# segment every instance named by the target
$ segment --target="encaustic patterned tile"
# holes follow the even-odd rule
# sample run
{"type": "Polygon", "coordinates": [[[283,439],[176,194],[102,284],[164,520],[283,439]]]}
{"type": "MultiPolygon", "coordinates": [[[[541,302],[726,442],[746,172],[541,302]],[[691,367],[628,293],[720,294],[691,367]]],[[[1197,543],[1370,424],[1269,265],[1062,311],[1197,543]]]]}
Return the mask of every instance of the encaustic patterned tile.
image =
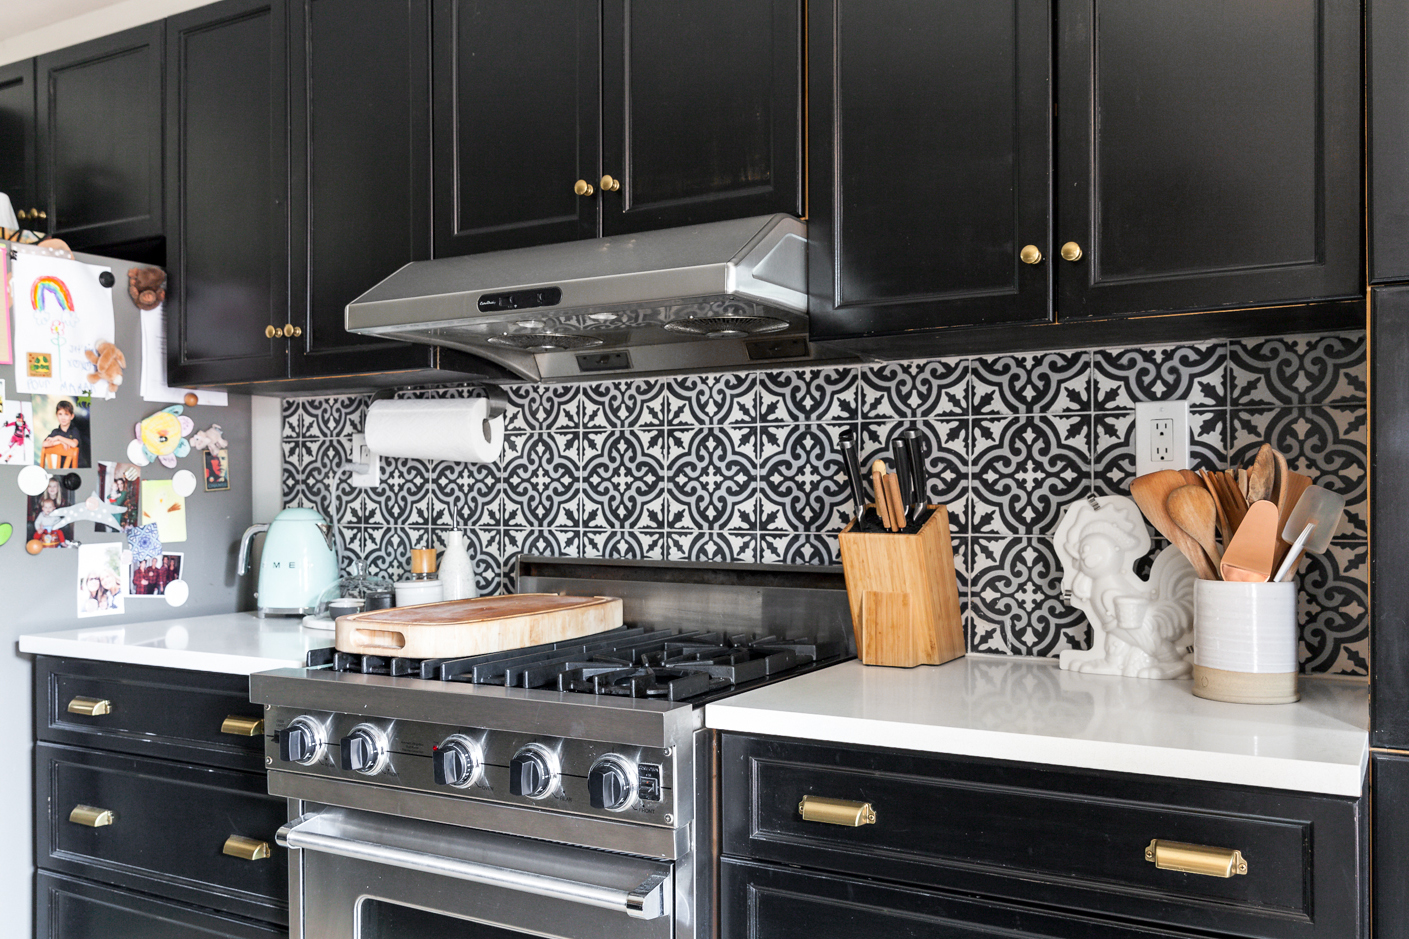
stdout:
{"type": "Polygon", "coordinates": [[[852,497],[844,473],[838,446],[839,433],[853,425],[802,423],[798,424],[759,427],[759,525],[765,531],[814,532],[836,531],[844,524],[843,517],[850,514],[852,497]]]}
{"type": "Polygon", "coordinates": [[[626,530],[605,530],[583,529],[582,534],[582,557],[634,560],[662,560],[665,556],[665,532],[640,529],[626,530]]]}
{"type": "Polygon", "coordinates": [[[668,429],[667,434],[667,530],[723,531],[757,530],[758,471],[757,466],[757,427],[695,426],[668,429]]]}
{"type": "Polygon", "coordinates": [[[663,529],[665,525],[666,468],[665,463],[665,430],[642,428],[631,430],[596,430],[584,432],[582,469],[583,525],[588,528],[625,530],[638,529],[663,529]]]}
{"type": "Polygon", "coordinates": [[[1065,648],[1082,648],[1088,640],[1084,614],[1063,602],[1060,595],[1061,568],[1050,538],[1034,537],[994,538],[970,537],[969,599],[970,625],[969,647],[972,651],[1053,657],[1065,648]]]}
{"type": "Polygon", "coordinates": [[[588,384],[581,388],[582,426],[586,429],[612,428],[635,429],[663,427],[665,422],[665,384],[659,380],[635,380],[588,384]]]}
{"type": "Polygon", "coordinates": [[[755,424],[757,420],[757,387],[758,377],[756,373],[720,373],[682,376],[668,380],[665,389],[666,424],[671,427],[714,425],[723,426],[755,424]]]}
{"type": "Polygon", "coordinates": [[[973,415],[1082,412],[1091,410],[1091,353],[1083,351],[1011,356],[980,357],[972,360],[971,397],[973,415]]]}
{"type": "Polygon", "coordinates": [[[975,418],[972,422],[972,449],[970,505],[970,530],[975,534],[1052,534],[1062,509],[1087,491],[1091,477],[1090,421],[1088,415],[1032,415],[1000,418],[975,418]]]}
{"type": "Polygon", "coordinates": [[[517,528],[555,528],[576,529],[580,523],[580,434],[576,432],[506,434],[502,463],[504,467],[504,525],[517,528]]]}
{"type": "Polygon", "coordinates": [[[1301,634],[1302,671],[1357,675],[1368,675],[1369,622],[1368,617],[1368,545],[1362,542],[1336,541],[1322,556],[1308,556],[1301,562],[1299,582],[1301,587],[1298,616],[1301,634]]]}
{"type": "Polygon", "coordinates": [[[952,530],[957,533],[967,532],[970,526],[969,505],[970,422],[965,419],[938,418],[916,421],[865,422],[861,426],[861,443],[863,490],[869,491],[870,467],[875,459],[891,457],[893,442],[899,433],[911,427],[920,429],[926,475],[926,497],[931,503],[948,505],[952,530]]]}
{"type": "Polygon", "coordinates": [[[1191,408],[1218,408],[1227,406],[1226,375],[1227,343],[1219,342],[1192,346],[1176,346],[1099,350],[1093,353],[1093,410],[1100,411],[1132,409],[1136,402],[1175,400],[1188,400],[1191,408]]]}
{"type": "Polygon", "coordinates": [[[858,375],[856,368],[842,368],[798,369],[763,373],[758,377],[758,421],[762,424],[793,424],[805,422],[842,423],[856,420],[858,375]]]}
{"type": "Polygon", "coordinates": [[[926,361],[914,361],[868,366],[859,371],[860,416],[868,421],[915,418],[962,417],[969,412],[970,365],[967,359],[952,358],[926,361]]]}
{"type": "Polygon", "coordinates": [[[1232,341],[1229,347],[1229,376],[1231,400],[1239,408],[1305,404],[1333,405],[1366,403],[1368,392],[1365,332],[1353,331],[1348,333],[1276,337],[1232,341]]]}

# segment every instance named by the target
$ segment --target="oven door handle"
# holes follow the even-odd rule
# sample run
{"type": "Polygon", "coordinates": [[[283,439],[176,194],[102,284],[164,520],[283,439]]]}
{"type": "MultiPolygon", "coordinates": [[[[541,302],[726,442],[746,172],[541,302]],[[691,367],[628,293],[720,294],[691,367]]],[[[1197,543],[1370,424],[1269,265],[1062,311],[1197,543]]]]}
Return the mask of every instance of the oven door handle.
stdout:
{"type": "Polygon", "coordinates": [[[321,829],[319,813],[312,813],[293,820],[278,830],[276,838],[278,844],[291,850],[306,849],[362,861],[463,880],[623,912],[633,918],[650,921],[671,913],[670,867],[662,866],[633,888],[625,890],[461,858],[439,856],[392,845],[344,837],[321,829]]]}

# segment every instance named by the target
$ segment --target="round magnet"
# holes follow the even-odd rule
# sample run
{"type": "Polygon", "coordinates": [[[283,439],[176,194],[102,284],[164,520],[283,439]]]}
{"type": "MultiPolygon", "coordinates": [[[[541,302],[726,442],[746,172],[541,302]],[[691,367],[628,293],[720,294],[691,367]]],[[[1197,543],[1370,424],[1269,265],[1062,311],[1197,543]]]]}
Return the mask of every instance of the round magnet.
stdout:
{"type": "Polygon", "coordinates": [[[189,597],[189,588],[185,581],[177,579],[168,583],[163,593],[164,598],[170,606],[177,607],[184,605],[189,597]]]}
{"type": "Polygon", "coordinates": [[[135,439],[128,444],[127,451],[128,461],[137,466],[145,466],[150,464],[150,460],[146,455],[145,448],[140,440],[135,439]]]}
{"type": "Polygon", "coordinates": [[[30,465],[20,470],[17,477],[17,481],[21,491],[30,496],[36,496],[43,492],[47,486],[50,474],[40,466],[30,465]]]}
{"type": "Polygon", "coordinates": [[[13,531],[13,526],[9,523],[0,523],[0,545],[7,543],[11,536],[13,531]]]}
{"type": "Polygon", "coordinates": [[[71,472],[59,477],[62,488],[69,491],[76,491],[82,484],[82,480],[79,474],[71,472]]]}
{"type": "Polygon", "coordinates": [[[113,275],[110,271],[104,271],[98,275],[99,282],[102,287],[111,288],[115,282],[115,279],[113,275]]]}
{"type": "Polygon", "coordinates": [[[187,470],[179,470],[172,478],[173,487],[177,494],[183,497],[189,496],[196,490],[196,478],[194,474],[187,470]]]}

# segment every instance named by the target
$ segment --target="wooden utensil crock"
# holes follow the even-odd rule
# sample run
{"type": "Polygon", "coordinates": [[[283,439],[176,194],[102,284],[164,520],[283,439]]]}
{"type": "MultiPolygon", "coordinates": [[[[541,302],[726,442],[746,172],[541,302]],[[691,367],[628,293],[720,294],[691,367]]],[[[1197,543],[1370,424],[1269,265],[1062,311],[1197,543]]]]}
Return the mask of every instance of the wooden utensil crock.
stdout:
{"type": "Polygon", "coordinates": [[[947,509],[944,505],[928,506],[934,511],[915,534],[856,531],[855,519],[838,536],[859,659],[863,664],[902,667],[942,664],[965,654],[965,647],[947,509]]]}

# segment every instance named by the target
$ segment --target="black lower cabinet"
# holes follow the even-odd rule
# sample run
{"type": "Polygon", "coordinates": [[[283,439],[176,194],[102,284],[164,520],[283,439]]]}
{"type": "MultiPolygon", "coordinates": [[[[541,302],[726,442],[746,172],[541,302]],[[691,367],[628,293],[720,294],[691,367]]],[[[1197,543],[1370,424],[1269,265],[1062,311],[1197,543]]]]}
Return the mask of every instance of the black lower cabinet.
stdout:
{"type": "Polygon", "coordinates": [[[35,939],[274,939],[287,935],[283,930],[265,924],[171,903],[152,897],[75,878],[40,872],[36,882],[36,920],[35,939]]]}
{"type": "Polygon", "coordinates": [[[725,919],[725,935],[844,935],[821,924],[851,908],[886,906],[890,897],[915,892],[888,916],[906,921],[930,903],[934,921],[923,929],[917,922],[901,935],[974,936],[1016,930],[1018,935],[1127,935],[1118,928],[1084,925],[1087,919],[1139,925],[1160,935],[1192,932],[1263,939],[1353,939],[1366,933],[1367,822],[1363,800],[1202,782],[727,734],[721,745],[722,854],[757,864],[809,868],[820,879],[785,902],[767,879],[747,897],[744,887],[730,887],[736,920],[725,919]],[[1149,853],[1155,841],[1204,846],[1234,864],[1237,850],[1247,867],[1227,877],[1173,870],[1157,865],[1149,853]],[[801,805],[809,797],[870,804],[875,821],[853,827],[803,817],[801,805]],[[949,918],[968,919],[965,906],[940,894],[987,898],[1010,921],[974,919],[975,925],[946,932],[936,924],[949,918]],[[1024,903],[1061,914],[1027,921],[1024,903]],[[780,933],[753,922],[767,911],[771,921],[790,925],[780,933]],[[869,893],[864,881],[885,881],[892,886],[869,893]]]}
{"type": "Polygon", "coordinates": [[[1377,939],[1406,939],[1409,935],[1409,863],[1404,846],[1409,843],[1409,754],[1393,753],[1374,753],[1372,762],[1374,831],[1373,880],[1374,913],[1373,934],[1377,939]]]}
{"type": "Polygon", "coordinates": [[[1036,937],[1056,939],[1133,939],[1151,936],[1180,937],[1196,935],[1107,922],[1095,918],[1036,911],[1018,906],[858,879],[752,863],[726,858],[721,864],[720,935],[732,939],[856,939],[867,935],[892,939],[974,939],[1036,937]]]}

